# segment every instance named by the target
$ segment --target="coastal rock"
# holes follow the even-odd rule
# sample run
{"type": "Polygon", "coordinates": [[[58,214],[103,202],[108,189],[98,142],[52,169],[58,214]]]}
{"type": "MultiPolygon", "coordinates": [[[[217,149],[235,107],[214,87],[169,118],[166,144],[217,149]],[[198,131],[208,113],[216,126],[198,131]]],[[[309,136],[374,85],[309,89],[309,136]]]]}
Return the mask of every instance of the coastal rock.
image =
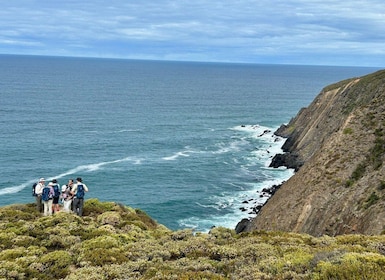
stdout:
{"type": "Polygon", "coordinates": [[[283,185],[281,184],[277,185],[274,185],[269,188],[266,188],[262,189],[262,193],[269,195],[267,196],[271,196],[283,185]]]}
{"type": "MultiPolygon", "coordinates": [[[[248,205],[247,206],[241,207],[238,209],[243,212],[249,211],[248,214],[252,217],[258,214],[259,212],[270,197],[280,188],[281,184],[279,185],[274,185],[270,187],[264,188],[262,190],[260,196],[262,198],[267,198],[267,200],[262,204],[257,202],[259,201],[252,199],[245,200],[241,203],[248,205]]],[[[238,224],[236,228],[238,227],[238,230],[245,231],[250,220],[249,219],[245,219],[238,223],[238,224]],[[239,228],[240,226],[241,228],[240,230],[239,228]]]]}
{"type": "Polygon", "coordinates": [[[257,214],[261,209],[263,206],[262,204],[258,204],[260,205],[256,205],[255,208],[254,206],[252,210],[254,210],[250,213],[254,214],[257,214]]]}
{"type": "Polygon", "coordinates": [[[243,219],[236,225],[235,230],[237,234],[238,234],[245,231],[250,221],[249,219],[243,219]]]}
{"type": "Polygon", "coordinates": [[[286,153],[288,154],[276,154],[273,158],[269,166],[270,167],[277,168],[283,166],[287,166],[285,167],[293,169],[296,171],[300,170],[299,169],[303,164],[303,162],[299,160],[299,159],[298,155],[290,153],[286,153]]]}

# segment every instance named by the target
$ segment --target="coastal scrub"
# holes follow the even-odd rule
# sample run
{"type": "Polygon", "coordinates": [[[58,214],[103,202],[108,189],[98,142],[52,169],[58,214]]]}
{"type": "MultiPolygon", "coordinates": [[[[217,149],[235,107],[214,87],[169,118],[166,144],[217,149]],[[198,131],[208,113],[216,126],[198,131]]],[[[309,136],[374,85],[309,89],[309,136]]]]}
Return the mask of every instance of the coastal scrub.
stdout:
{"type": "Polygon", "coordinates": [[[283,232],[256,231],[238,234],[232,229],[217,227],[207,233],[195,232],[191,229],[172,231],[157,223],[143,211],[111,202],[101,202],[95,199],[85,201],[85,217],[80,217],[67,213],[60,213],[45,218],[36,212],[33,204],[8,206],[0,208],[0,279],[190,279],[372,279],[385,279],[385,236],[344,235],[336,237],[323,236],[317,238],[309,235],[283,232]]]}

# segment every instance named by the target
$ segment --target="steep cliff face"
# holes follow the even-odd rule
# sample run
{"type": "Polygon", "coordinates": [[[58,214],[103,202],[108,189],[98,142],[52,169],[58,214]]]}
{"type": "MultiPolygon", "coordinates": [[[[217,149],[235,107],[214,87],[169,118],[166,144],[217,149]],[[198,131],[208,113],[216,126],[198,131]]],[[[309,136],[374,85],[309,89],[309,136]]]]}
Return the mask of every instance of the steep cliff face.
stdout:
{"type": "MultiPolygon", "coordinates": [[[[325,234],[334,235],[353,233],[380,234],[385,230],[385,76],[385,70],[362,77],[346,80],[324,88],[307,109],[303,109],[287,125],[280,128],[277,133],[288,138],[283,147],[286,158],[291,158],[298,170],[269,200],[262,208],[257,217],[248,224],[247,230],[262,229],[300,232],[318,236],[325,234]]],[[[281,165],[277,160],[272,165],[281,165]]]]}

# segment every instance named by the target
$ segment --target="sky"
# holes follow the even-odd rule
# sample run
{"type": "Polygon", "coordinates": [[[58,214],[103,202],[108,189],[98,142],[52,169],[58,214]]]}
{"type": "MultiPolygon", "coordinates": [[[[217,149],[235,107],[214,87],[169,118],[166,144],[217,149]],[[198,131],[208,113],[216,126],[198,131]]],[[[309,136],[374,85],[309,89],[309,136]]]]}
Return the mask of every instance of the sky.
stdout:
{"type": "Polygon", "coordinates": [[[2,0],[0,12],[0,54],[13,54],[111,58],[189,61],[277,64],[364,66],[385,67],[385,0],[232,0],[142,0],[91,0],[87,1],[75,0],[2,0]]]}

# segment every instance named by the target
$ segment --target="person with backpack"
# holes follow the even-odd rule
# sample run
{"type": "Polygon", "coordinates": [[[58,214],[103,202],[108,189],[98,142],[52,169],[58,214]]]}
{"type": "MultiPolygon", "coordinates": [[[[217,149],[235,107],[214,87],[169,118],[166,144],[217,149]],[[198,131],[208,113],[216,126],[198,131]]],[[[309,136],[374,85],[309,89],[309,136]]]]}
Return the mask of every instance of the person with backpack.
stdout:
{"type": "Polygon", "coordinates": [[[43,213],[42,195],[42,191],[45,186],[45,180],[44,178],[40,178],[38,182],[39,183],[34,184],[33,189],[33,195],[35,196],[36,202],[37,211],[41,213],[42,211],[43,213]]]}
{"type": "Polygon", "coordinates": [[[82,178],[78,177],[76,180],[76,182],[73,187],[71,191],[71,193],[74,197],[73,202],[73,212],[77,214],[78,216],[82,216],[83,215],[83,211],[84,199],[85,192],[88,192],[88,187],[82,182],[82,178]]]}
{"type": "Polygon", "coordinates": [[[52,181],[52,185],[54,192],[52,207],[53,214],[60,211],[59,203],[60,193],[60,188],[58,183],[56,179],[53,179],[52,181]]]}
{"type": "Polygon", "coordinates": [[[52,208],[54,193],[53,185],[54,185],[51,181],[48,185],[43,187],[42,194],[41,196],[44,208],[44,216],[47,216],[52,215],[52,208]]]}
{"type": "Polygon", "coordinates": [[[69,181],[67,185],[63,185],[62,188],[62,194],[61,194],[63,202],[63,211],[67,212],[68,213],[71,211],[72,207],[72,201],[73,197],[71,193],[71,192],[73,185],[73,179],[69,179],[69,181]]]}

